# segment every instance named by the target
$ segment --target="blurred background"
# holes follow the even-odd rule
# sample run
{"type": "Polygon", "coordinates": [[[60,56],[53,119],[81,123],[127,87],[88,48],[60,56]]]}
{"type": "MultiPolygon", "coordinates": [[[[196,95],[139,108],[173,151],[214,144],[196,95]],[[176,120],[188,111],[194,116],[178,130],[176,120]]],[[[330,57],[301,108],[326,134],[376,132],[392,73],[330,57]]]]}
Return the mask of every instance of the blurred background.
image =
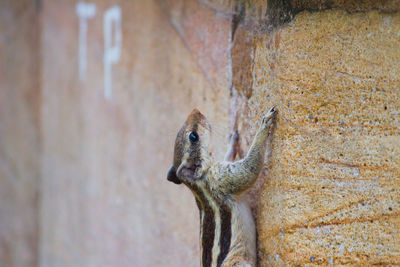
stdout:
{"type": "Polygon", "coordinates": [[[279,109],[279,118],[269,159],[255,186],[247,193],[257,224],[259,266],[400,265],[400,1],[280,0],[148,0],[144,1],[0,0],[0,266],[199,266],[199,218],[193,195],[184,187],[167,182],[166,174],[172,162],[175,135],[192,109],[199,108],[213,125],[214,156],[221,161],[227,147],[227,137],[234,129],[240,132],[243,150],[247,151],[262,116],[273,104],[279,109]]]}

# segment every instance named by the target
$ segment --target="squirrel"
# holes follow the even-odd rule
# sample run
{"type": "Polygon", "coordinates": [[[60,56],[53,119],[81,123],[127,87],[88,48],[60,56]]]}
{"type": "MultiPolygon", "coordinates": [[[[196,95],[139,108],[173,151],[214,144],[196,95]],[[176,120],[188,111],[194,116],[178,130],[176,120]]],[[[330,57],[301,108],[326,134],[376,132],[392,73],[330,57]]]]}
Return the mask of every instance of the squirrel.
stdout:
{"type": "Polygon", "coordinates": [[[261,125],[246,156],[240,160],[233,162],[238,151],[239,133],[235,131],[230,138],[230,146],[223,162],[215,162],[210,152],[211,126],[204,115],[197,109],[193,110],[178,133],[175,141],[173,165],[168,171],[167,180],[177,184],[183,183],[191,190],[195,197],[200,213],[200,235],[201,267],[220,266],[256,266],[256,233],[254,221],[249,205],[241,198],[241,194],[249,188],[256,180],[263,166],[267,139],[272,135],[277,109],[273,107],[263,116],[261,125]]]}

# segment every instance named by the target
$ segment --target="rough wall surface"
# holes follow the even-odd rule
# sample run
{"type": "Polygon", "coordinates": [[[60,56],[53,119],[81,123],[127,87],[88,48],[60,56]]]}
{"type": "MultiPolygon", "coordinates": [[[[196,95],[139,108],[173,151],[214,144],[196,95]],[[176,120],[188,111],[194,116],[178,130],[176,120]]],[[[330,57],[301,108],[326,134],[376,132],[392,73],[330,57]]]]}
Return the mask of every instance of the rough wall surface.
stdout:
{"type": "MultiPolygon", "coordinates": [[[[223,157],[229,132],[236,128],[240,131],[245,151],[249,147],[262,114],[275,104],[280,112],[269,163],[248,195],[257,221],[259,266],[400,265],[400,64],[400,9],[398,1],[236,1],[199,0],[109,1],[93,0],[95,14],[87,20],[86,51],[87,70],[80,80],[80,24],[75,1],[63,0],[57,1],[43,0],[39,6],[4,2],[1,7],[1,54],[0,74],[0,266],[194,266],[199,265],[198,228],[198,213],[192,194],[183,186],[177,186],[166,181],[166,173],[171,163],[175,135],[189,112],[196,106],[206,115],[213,126],[214,155],[218,160],[223,157]],[[112,90],[108,98],[105,93],[105,17],[114,6],[121,9],[121,57],[112,64],[112,90]],[[38,42],[38,12],[40,6],[40,49],[38,42]],[[2,25],[16,23],[17,27],[4,31],[2,25]]],[[[113,25],[114,37],[119,25],[113,25]]]]}
{"type": "Polygon", "coordinates": [[[263,184],[257,205],[259,244],[261,265],[308,264],[359,264],[364,266],[368,264],[400,264],[400,122],[400,64],[400,14],[382,14],[375,12],[349,14],[343,11],[326,11],[317,13],[302,12],[293,21],[279,29],[269,36],[255,40],[253,79],[253,96],[249,99],[248,110],[241,120],[249,141],[248,128],[254,128],[254,122],[271,102],[279,106],[280,114],[275,140],[269,179],[263,184]]]}
{"type": "Polygon", "coordinates": [[[38,223],[39,219],[38,212],[40,168],[39,117],[40,99],[40,90],[39,81],[40,73],[38,7],[35,1],[0,1],[0,8],[0,266],[36,266],[37,261],[38,223]]]}

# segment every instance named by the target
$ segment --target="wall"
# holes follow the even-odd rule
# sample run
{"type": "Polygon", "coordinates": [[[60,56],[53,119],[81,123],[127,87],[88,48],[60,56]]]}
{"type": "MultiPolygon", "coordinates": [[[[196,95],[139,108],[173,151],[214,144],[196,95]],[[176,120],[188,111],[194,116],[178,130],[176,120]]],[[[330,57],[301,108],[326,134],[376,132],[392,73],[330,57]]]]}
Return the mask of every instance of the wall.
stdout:
{"type": "MultiPolygon", "coordinates": [[[[174,186],[166,180],[166,173],[172,162],[172,152],[176,131],[194,106],[206,111],[211,119],[225,125],[229,123],[226,118],[230,93],[217,84],[212,87],[191,53],[158,4],[151,1],[135,1],[107,2],[95,1],[96,13],[87,23],[87,69],[85,81],[79,80],[79,20],[75,10],[75,3],[68,1],[44,1],[42,13],[43,92],[42,103],[42,136],[43,141],[41,222],[40,266],[191,266],[193,262],[198,263],[198,211],[192,196],[186,188],[174,186]],[[105,97],[103,56],[104,52],[104,16],[115,4],[121,8],[121,57],[112,67],[112,92],[109,98],[105,97]]],[[[226,133],[215,139],[215,143],[224,142],[226,133]]]]}
{"type": "Polygon", "coordinates": [[[275,104],[280,112],[271,154],[262,174],[248,194],[257,223],[259,266],[283,266],[400,264],[400,185],[400,138],[400,77],[400,24],[399,1],[229,1],[200,0],[150,1],[90,1],[77,13],[77,2],[44,0],[26,6],[5,2],[1,8],[3,22],[22,26],[2,32],[1,57],[9,59],[1,66],[0,139],[0,223],[0,263],[7,266],[197,266],[199,262],[198,231],[198,212],[192,195],[186,188],[166,182],[166,173],[170,166],[175,135],[189,112],[196,106],[209,118],[214,130],[213,143],[216,159],[223,159],[228,134],[235,129],[239,130],[245,151],[251,142],[262,114],[275,104]]]}
{"type": "Polygon", "coordinates": [[[40,36],[39,31],[39,11],[37,3],[29,1],[0,1],[0,8],[0,144],[0,266],[34,266],[37,261],[37,244],[40,233],[38,232],[39,218],[40,164],[40,138],[39,134],[40,124],[40,70],[39,47],[40,36]]]}
{"type": "Polygon", "coordinates": [[[269,179],[262,185],[257,203],[260,255],[262,264],[338,264],[384,265],[400,263],[400,193],[399,181],[400,175],[400,126],[399,122],[400,96],[399,62],[400,58],[400,14],[383,14],[375,11],[352,14],[337,9],[315,13],[303,12],[288,24],[277,30],[270,36],[257,39],[254,46],[253,95],[249,100],[248,109],[241,119],[244,129],[254,127],[254,123],[266,106],[275,103],[279,106],[280,114],[275,140],[269,179]]]}

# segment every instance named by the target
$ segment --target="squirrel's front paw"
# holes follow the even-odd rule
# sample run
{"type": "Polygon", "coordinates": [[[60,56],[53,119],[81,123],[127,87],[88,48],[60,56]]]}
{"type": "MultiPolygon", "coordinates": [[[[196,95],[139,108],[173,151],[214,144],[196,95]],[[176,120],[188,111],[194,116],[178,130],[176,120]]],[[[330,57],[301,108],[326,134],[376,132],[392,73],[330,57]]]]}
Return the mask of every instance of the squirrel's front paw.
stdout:
{"type": "Polygon", "coordinates": [[[272,120],[276,115],[278,111],[275,107],[272,107],[268,112],[268,113],[263,116],[262,124],[263,126],[267,126],[272,120]]]}

